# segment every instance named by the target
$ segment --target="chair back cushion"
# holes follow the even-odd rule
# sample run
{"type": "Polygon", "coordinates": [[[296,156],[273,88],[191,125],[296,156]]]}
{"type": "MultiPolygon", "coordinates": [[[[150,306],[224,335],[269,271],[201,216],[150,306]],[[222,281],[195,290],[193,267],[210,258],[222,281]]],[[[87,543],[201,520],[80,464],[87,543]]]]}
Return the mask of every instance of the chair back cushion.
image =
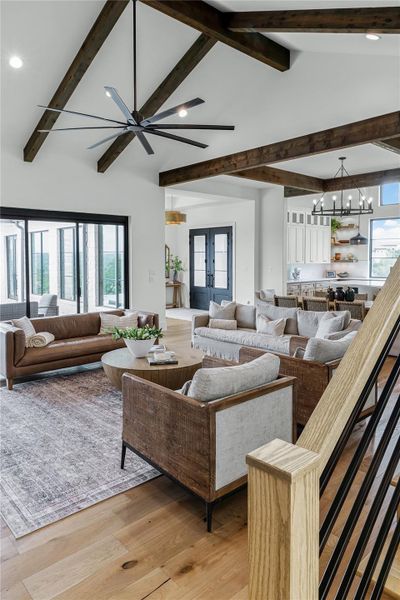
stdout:
{"type": "Polygon", "coordinates": [[[194,375],[189,389],[187,395],[200,401],[205,402],[229,396],[253,389],[271,382],[277,379],[279,371],[280,361],[279,357],[272,354],[267,353],[250,362],[236,366],[209,368],[203,368],[198,370],[194,375]]]}
{"type": "Polygon", "coordinates": [[[299,334],[297,321],[297,317],[300,309],[298,308],[293,308],[277,307],[264,302],[257,303],[257,315],[262,314],[266,316],[271,320],[275,320],[283,318],[286,319],[286,323],[284,333],[286,334],[297,335],[299,334]]]}
{"type": "Polygon", "coordinates": [[[334,360],[342,358],[353,340],[357,334],[357,330],[349,333],[344,337],[339,340],[331,340],[313,337],[308,342],[304,354],[304,360],[311,360],[325,363],[334,360]]]}

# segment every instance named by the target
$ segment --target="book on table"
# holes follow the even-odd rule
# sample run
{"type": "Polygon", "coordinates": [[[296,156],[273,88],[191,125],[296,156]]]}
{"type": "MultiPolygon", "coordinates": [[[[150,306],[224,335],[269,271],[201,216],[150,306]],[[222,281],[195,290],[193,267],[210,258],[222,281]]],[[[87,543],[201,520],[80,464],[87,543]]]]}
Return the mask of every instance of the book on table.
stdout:
{"type": "Polygon", "coordinates": [[[155,366],[155,365],[172,364],[178,364],[178,360],[176,358],[175,352],[171,351],[165,351],[163,352],[155,352],[149,355],[147,359],[150,365],[155,366]]]}

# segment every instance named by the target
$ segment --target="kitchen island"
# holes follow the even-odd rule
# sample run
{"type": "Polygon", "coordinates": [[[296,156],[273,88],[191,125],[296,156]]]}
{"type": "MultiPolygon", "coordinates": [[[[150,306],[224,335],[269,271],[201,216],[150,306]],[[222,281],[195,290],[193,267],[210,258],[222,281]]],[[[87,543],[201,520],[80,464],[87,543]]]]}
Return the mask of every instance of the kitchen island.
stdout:
{"type": "Polygon", "coordinates": [[[323,291],[331,287],[335,289],[340,286],[345,288],[350,287],[354,289],[358,293],[368,293],[368,300],[372,300],[384,284],[386,279],[354,278],[355,277],[344,278],[337,278],[306,279],[294,280],[287,280],[287,295],[308,296],[312,295],[317,291],[323,291]]]}

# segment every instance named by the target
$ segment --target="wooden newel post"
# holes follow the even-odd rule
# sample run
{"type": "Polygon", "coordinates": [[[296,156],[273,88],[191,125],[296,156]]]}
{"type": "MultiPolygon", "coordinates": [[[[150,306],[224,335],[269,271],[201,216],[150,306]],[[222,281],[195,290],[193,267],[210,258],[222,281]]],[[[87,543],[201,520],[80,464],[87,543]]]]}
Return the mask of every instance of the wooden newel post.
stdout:
{"type": "Polygon", "coordinates": [[[248,471],[248,505],[249,567],[249,600],[318,600],[319,562],[319,456],[313,452],[277,439],[247,455],[248,471]]]}

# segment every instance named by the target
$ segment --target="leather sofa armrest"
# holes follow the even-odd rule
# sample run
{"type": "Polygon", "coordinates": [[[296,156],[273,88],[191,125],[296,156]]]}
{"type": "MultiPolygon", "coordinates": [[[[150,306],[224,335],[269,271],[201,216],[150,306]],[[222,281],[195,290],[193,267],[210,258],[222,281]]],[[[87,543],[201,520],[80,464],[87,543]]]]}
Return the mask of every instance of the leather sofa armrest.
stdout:
{"type": "Polygon", "coordinates": [[[7,323],[0,323],[0,371],[2,375],[8,378],[12,377],[14,373],[14,366],[21,360],[25,353],[25,335],[23,330],[7,323]]]}
{"type": "Polygon", "coordinates": [[[209,314],[200,314],[198,315],[193,315],[192,318],[192,340],[193,338],[194,332],[196,328],[201,327],[207,327],[209,322],[209,314]]]}

